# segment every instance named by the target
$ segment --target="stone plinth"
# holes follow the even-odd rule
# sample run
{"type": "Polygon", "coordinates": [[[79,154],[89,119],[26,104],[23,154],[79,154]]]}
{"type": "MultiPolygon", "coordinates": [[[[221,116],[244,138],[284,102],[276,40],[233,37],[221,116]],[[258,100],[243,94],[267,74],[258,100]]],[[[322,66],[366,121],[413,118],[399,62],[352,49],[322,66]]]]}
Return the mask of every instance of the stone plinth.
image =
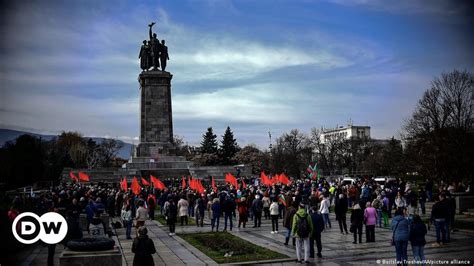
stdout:
{"type": "Polygon", "coordinates": [[[97,265],[104,266],[111,266],[122,265],[122,256],[118,248],[116,246],[114,249],[105,251],[72,251],[67,249],[63,251],[59,259],[59,266],[93,266],[97,265]]]}
{"type": "Polygon", "coordinates": [[[172,144],[173,136],[172,114],[171,93],[171,83],[172,75],[168,72],[155,70],[153,71],[144,71],[139,76],[139,80],[141,89],[140,112],[140,143],[137,148],[137,156],[142,157],[156,157],[161,154],[172,154],[175,146],[172,144]]]}

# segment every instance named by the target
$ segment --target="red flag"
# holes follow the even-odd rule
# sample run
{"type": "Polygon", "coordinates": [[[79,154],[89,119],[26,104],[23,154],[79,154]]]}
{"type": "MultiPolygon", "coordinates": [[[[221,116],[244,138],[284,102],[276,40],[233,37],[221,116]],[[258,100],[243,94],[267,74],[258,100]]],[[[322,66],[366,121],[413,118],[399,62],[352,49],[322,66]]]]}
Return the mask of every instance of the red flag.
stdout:
{"type": "Polygon", "coordinates": [[[196,185],[195,187],[196,182],[195,184],[195,179],[193,179],[190,177],[188,177],[188,181],[189,187],[191,190],[196,190],[196,185]]]}
{"type": "Polygon", "coordinates": [[[225,177],[225,181],[231,184],[236,188],[238,188],[238,183],[236,179],[232,174],[228,173],[227,173],[225,177]]]}
{"type": "Polygon", "coordinates": [[[132,192],[136,195],[139,195],[141,190],[140,184],[139,183],[136,177],[134,177],[131,184],[131,188],[132,192]]]}
{"type": "Polygon", "coordinates": [[[186,187],[186,181],[183,175],[182,180],[182,189],[184,190],[186,187]]]}
{"type": "Polygon", "coordinates": [[[283,173],[279,175],[279,180],[282,184],[289,185],[291,182],[287,176],[283,173]]]}
{"type": "Polygon", "coordinates": [[[197,183],[197,190],[200,194],[204,193],[205,190],[203,185],[202,184],[200,179],[198,179],[196,183],[197,183]]]}
{"type": "Polygon", "coordinates": [[[145,186],[150,186],[150,184],[147,180],[142,177],[141,179],[141,183],[145,186]]]}
{"type": "Polygon", "coordinates": [[[215,193],[216,191],[216,194],[218,190],[216,184],[215,185],[215,180],[213,176],[212,179],[211,185],[215,193]]]}
{"type": "Polygon", "coordinates": [[[162,181],[152,175],[150,175],[151,180],[152,184],[153,182],[154,188],[162,190],[166,189],[166,187],[162,181]]]}
{"type": "Polygon", "coordinates": [[[278,184],[276,183],[280,182],[280,175],[276,174],[272,177],[271,182],[273,184],[278,184]]]}
{"type": "Polygon", "coordinates": [[[71,170],[69,175],[72,180],[77,182],[78,181],[80,180],[78,178],[71,170]]]}
{"type": "Polygon", "coordinates": [[[122,190],[127,191],[127,184],[128,186],[127,181],[125,176],[122,181],[120,183],[122,190]]]}
{"type": "Polygon", "coordinates": [[[245,189],[247,188],[247,186],[244,180],[241,178],[242,188],[245,189]]]}
{"type": "Polygon", "coordinates": [[[271,179],[270,181],[268,177],[262,170],[261,175],[261,183],[265,185],[271,185],[272,181],[271,183],[271,179]]]}
{"type": "Polygon", "coordinates": [[[79,180],[89,182],[89,176],[86,174],[82,172],[79,172],[79,180]]]}

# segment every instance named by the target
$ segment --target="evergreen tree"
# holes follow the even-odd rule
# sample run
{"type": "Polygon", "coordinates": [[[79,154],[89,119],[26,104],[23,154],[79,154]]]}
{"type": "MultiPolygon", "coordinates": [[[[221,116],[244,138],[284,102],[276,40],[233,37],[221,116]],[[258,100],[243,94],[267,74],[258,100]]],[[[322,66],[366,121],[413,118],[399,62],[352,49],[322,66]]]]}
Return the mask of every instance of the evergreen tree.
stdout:
{"type": "Polygon", "coordinates": [[[225,165],[232,164],[234,163],[233,157],[240,149],[234,136],[229,126],[228,126],[223,136],[223,137],[219,151],[220,156],[221,160],[221,163],[225,165]]]}
{"type": "Polygon", "coordinates": [[[201,153],[204,154],[215,154],[216,156],[218,149],[217,137],[213,132],[212,126],[207,129],[207,131],[203,136],[203,140],[201,143],[201,153]]]}

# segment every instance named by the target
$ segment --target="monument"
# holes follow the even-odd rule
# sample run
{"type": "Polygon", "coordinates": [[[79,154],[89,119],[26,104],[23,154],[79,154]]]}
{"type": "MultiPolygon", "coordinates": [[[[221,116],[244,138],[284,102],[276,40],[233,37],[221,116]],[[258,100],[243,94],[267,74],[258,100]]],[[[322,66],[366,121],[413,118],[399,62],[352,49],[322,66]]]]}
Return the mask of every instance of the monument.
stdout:
{"type": "MultiPolygon", "coordinates": [[[[177,178],[190,175],[194,177],[204,178],[212,175],[217,179],[223,179],[226,173],[235,171],[234,166],[195,166],[184,157],[176,155],[176,148],[173,142],[173,127],[171,86],[172,74],[165,70],[169,59],[168,48],[165,44],[165,40],[159,40],[157,34],[152,31],[155,22],[148,25],[149,29],[148,34],[149,40],[143,40],[139,52],[140,66],[141,72],[138,77],[140,88],[140,132],[139,143],[135,149],[134,155],[119,169],[108,168],[92,169],[77,169],[90,175],[92,181],[96,182],[117,183],[125,176],[131,178],[135,176],[141,176],[146,177],[152,174],[156,177],[177,178]]],[[[65,168],[62,174],[64,180],[68,180],[69,172],[75,169],[65,168]]],[[[250,175],[250,169],[242,168],[243,175],[250,175]]]]}
{"type": "Polygon", "coordinates": [[[165,71],[166,66],[166,62],[169,58],[167,48],[164,44],[164,39],[161,44],[156,33],[152,33],[154,22],[149,25],[149,47],[144,39],[139,55],[140,61],[140,66],[143,71],[139,75],[138,80],[140,84],[140,143],[137,148],[136,157],[149,157],[156,158],[160,155],[173,155],[174,148],[173,141],[172,107],[171,96],[171,84],[172,74],[165,71]],[[160,65],[161,60],[161,71],[158,69],[160,65]]]}
{"type": "Polygon", "coordinates": [[[142,72],[139,76],[140,90],[140,144],[138,145],[136,155],[139,157],[151,157],[156,158],[159,154],[168,155],[173,155],[173,132],[172,113],[171,90],[171,83],[172,75],[168,72],[156,70],[142,72]]]}
{"type": "Polygon", "coordinates": [[[166,71],[167,60],[169,60],[168,49],[165,45],[165,41],[158,40],[157,34],[152,32],[152,29],[155,24],[153,21],[149,26],[149,40],[144,40],[139,52],[140,66],[142,70],[138,77],[138,81],[140,85],[140,141],[136,149],[135,154],[126,165],[126,169],[133,170],[137,170],[137,174],[145,176],[150,173],[159,176],[165,175],[170,176],[189,175],[189,170],[190,162],[186,161],[184,157],[180,156],[176,156],[173,138],[172,106],[171,93],[171,82],[173,75],[166,71]]]}

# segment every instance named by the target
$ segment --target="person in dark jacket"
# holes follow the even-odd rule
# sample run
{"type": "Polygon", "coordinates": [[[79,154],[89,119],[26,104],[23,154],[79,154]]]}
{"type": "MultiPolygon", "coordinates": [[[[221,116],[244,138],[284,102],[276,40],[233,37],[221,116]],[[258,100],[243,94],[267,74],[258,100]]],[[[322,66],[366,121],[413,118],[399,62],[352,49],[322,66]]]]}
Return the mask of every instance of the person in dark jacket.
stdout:
{"type": "Polygon", "coordinates": [[[154,265],[152,254],[156,253],[156,251],[153,240],[147,236],[147,228],[143,226],[138,229],[139,236],[134,239],[132,246],[132,252],[135,253],[133,261],[133,266],[141,266],[154,265]]]}
{"type": "Polygon", "coordinates": [[[432,208],[431,217],[431,223],[434,223],[436,230],[436,242],[431,246],[435,247],[439,247],[447,242],[446,235],[446,220],[448,219],[449,213],[447,202],[445,199],[445,193],[440,193],[439,197],[439,201],[436,201],[432,208]]]}
{"type": "Polygon", "coordinates": [[[456,202],[454,196],[453,198],[451,194],[448,190],[446,193],[446,199],[445,199],[448,211],[448,216],[446,220],[446,242],[449,243],[451,239],[450,236],[452,235],[449,233],[454,232],[454,224],[456,209],[456,202]]]}
{"type": "Polygon", "coordinates": [[[314,245],[314,241],[316,241],[317,251],[317,255],[320,259],[322,257],[321,250],[322,252],[321,233],[325,228],[324,221],[322,215],[318,213],[318,209],[317,206],[313,206],[311,210],[311,217],[313,225],[313,233],[310,237],[310,257],[314,259],[314,252],[315,254],[314,245]]]}
{"type": "Polygon", "coordinates": [[[359,237],[359,243],[362,243],[362,230],[364,218],[364,214],[359,204],[355,204],[352,210],[351,217],[351,230],[353,234],[354,239],[353,244],[357,244],[357,234],[359,237]]]}
{"type": "Polygon", "coordinates": [[[263,209],[263,203],[261,199],[260,200],[260,195],[256,195],[255,198],[255,199],[252,204],[252,209],[254,216],[254,228],[256,227],[260,227],[261,225],[261,217],[263,209]]]}
{"type": "Polygon", "coordinates": [[[207,205],[206,198],[204,194],[202,194],[200,198],[198,198],[196,202],[197,208],[195,213],[196,217],[196,226],[200,226],[203,227],[204,213],[205,213],[206,205],[207,205]]]}
{"type": "MultiPolygon", "coordinates": [[[[285,215],[283,219],[283,225],[287,230],[285,241],[284,245],[288,245],[288,244],[291,234],[292,225],[293,217],[297,211],[297,204],[296,202],[292,202],[292,203],[285,213],[285,215]]],[[[293,246],[295,246],[296,242],[295,238],[293,238],[293,246]]]]}
{"type": "Polygon", "coordinates": [[[427,230],[426,226],[421,219],[422,218],[418,215],[414,215],[412,223],[410,227],[410,235],[409,239],[411,243],[413,254],[415,261],[420,262],[418,265],[424,265],[423,261],[425,260],[424,251],[424,247],[426,243],[425,236],[427,234],[427,230]]]}
{"type": "Polygon", "coordinates": [[[168,223],[170,232],[169,235],[171,236],[175,235],[175,225],[177,221],[177,217],[178,211],[177,207],[173,199],[171,197],[169,200],[169,205],[165,213],[166,218],[168,223]]]}
{"type": "Polygon", "coordinates": [[[215,225],[216,227],[216,232],[218,232],[220,218],[221,212],[221,208],[219,198],[214,198],[212,202],[211,208],[212,212],[211,227],[211,232],[215,231],[214,230],[215,225]]]}
{"type": "Polygon", "coordinates": [[[349,234],[347,229],[346,218],[347,211],[348,209],[347,198],[345,194],[341,194],[336,198],[335,203],[335,210],[336,220],[338,221],[341,233],[344,234],[344,230],[346,234],[349,234]]]}
{"type": "Polygon", "coordinates": [[[395,216],[392,220],[391,228],[393,233],[393,241],[395,246],[396,252],[396,256],[397,264],[407,265],[408,256],[407,255],[407,250],[408,242],[410,234],[410,226],[409,221],[405,217],[406,210],[402,208],[396,210],[395,216]]]}
{"type": "Polygon", "coordinates": [[[224,214],[224,232],[228,231],[227,230],[227,222],[229,219],[229,225],[230,231],[232,231],[233,225],[232,216],[235,211],[236,207],[234,199],[229,195],[227,195],[223,203],[222,210],[222,211],[224,214]]]}

